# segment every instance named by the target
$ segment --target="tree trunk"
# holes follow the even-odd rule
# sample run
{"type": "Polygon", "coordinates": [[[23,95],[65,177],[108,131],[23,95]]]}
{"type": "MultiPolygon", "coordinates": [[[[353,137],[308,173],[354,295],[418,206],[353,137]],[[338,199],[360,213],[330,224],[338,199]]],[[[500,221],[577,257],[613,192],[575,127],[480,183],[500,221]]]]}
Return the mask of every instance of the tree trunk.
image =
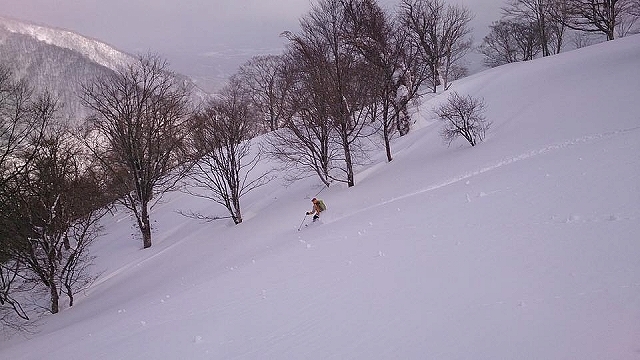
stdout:
{"type": "Polygon", "coordinates": [[[59,296],[56,284],[52,281],[50,281],[49,288],[50,288],[51,304],[51,308],[50,310],[52,314],[57,314],[59,311],[59,296]]]}
{"type": "Polygon", "coordinates": [[[396,123],[398,131],[400,136],[404,136],[409,133],[410,127],[410,117],[407,108],[407,104],[408,100],[404,97],[398,108],[396,116],[396,123]]]}
{"type": "Polygon", "coordinates": [[[604,10],[606,18],[605,23],[606,29],[607,41],[614,40],[615,36],[616,16],[616,4],[619,0],[612,0],[608,1],[603,2],[605,8],[604,10]]]}
{"type": "Polygon", "coordinates": [[[343,135],[343,144],[345,159],[347,177],[347,181],[348,187],[351,187],[355,185],[354,178],[352,158],[350,148],[346,135],[343,135]]]}
{"type": "Polygon", "coordinates": [[[69,299],[69,307],[72,307],[74,303],[74,298],[72,289],[70,285],[65,285],[66,291],[66,293],[69,299]]]}
{"type": "Polygon", "coordinates": [[[547,14],[548,12],[545,7],[549,5],[542,2],[538,2],[536,6],[537,20],[539,31],[541,49],[544,57],[552,55],[549,48],[549,37],[547,25],[547,14]]]}
{"type": "Polygon", "coordinates": [[[243,221],[240,206],[239,195],[235,196],[234,196],[233,200],[234,212],[234,221],[236,225],[241,223],[243,221]]]}
{"type": "Polygon", "coordinates": [[[145,249],[151,247],[152,244],[151,239],[151,231],[150,220],[148,212],[148,203],[143,201],[141,208],[141,231],[143,238],[143,248],[145,249]]]}
{"type": "Polygon", "coordinates": [[[433,81],[432,87],[433,85],[432,90],[434,94],[437,93],[437,87],[439,84],[439,73],[437,69],[439,67],[435,63],[431,65],[432,77],[432,83],[433,81]]]}
{"type": "Polygon", "coordinates": [[[390,134],[388,120],[389,122],[389,106],[385,104],[385,108],[383,111],[383,139],[384,141],[386,154],[388,162],[392,162],[392,157],[390,145],[390,134]]]}
{"type": "Polygon", "coordinates": [[[385,125],[384,131],[383,138],[384,136],[385,149],[388,163],[389,162],[391,162],[393,160],[391,152],[390,143],[390,139],[389,132],[386,126],[385,125]]]}

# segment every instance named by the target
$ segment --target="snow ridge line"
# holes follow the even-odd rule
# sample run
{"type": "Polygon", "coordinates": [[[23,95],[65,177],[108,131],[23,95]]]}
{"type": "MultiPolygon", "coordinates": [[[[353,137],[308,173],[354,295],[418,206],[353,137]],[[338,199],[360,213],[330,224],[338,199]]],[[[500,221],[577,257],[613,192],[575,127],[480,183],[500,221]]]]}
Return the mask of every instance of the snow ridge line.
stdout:
{"type": "Polygon", "coordinates": [[[350,214],[351,215],[366,211],[401,200],[414,196],[422,194],[448,186],[507,165],[524,160],[556,150],[567,148],[575,145],[589,143],[598,140],[612,137],[640,130],[640,126],[631,128],[611,131],[593,135],[589,135],[546,146],[540,149],[531,151],[515,156],[503,159],[494,164],[485,167],[462,175],[411,193],[392,198],[359,210],[350,214]]]}

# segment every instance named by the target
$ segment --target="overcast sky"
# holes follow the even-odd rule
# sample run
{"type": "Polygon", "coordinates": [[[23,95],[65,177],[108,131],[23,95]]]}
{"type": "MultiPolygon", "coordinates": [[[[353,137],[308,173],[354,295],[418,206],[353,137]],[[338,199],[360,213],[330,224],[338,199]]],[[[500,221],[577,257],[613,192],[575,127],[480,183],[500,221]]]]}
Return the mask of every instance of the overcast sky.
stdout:
{"type": "MultiPolygon", "coordinates": [[[[285,41],[278,35],[286,30],[297,31],[299,18],[311,9],[311,0],[0,0],[0,15],[66,29],[100,40],[134,55],[151,51],[166,57],[175,71],[191,76],[205,88],[211,88],[235,71],[238,65],[257,54],[279,54],[285,41]]],[[[488,25],[499,17],[499,8],[504,0],[450,0],[451,2],[466,5],[476,16],[473,23],[477,42],[488,32],[488,25]]],[[[383,7],[392,7],[399,0],[378,0],[383,7]]]]}

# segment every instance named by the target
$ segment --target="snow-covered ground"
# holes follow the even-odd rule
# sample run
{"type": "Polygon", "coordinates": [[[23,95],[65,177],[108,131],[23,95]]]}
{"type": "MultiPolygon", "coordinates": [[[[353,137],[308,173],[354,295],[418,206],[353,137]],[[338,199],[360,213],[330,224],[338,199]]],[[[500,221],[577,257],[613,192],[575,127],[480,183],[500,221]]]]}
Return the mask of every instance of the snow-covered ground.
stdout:
{"type": "Polygon", "coordinates": [[[153,248],[141,251],[141,241],[132,238],[132,221],[123,211],[104,221],[108,233],[95,244],[96,268],[104,272],[90,290],[78,297],[76,305],[43,320],[38,333],[0,341],[0,359],[558,359],[640,359],[640,36],[634,36],[538,60],[484,71],[456,83],[452,90],[486,99],[488,119],[494,123],[485,142],[474,148],[458,141],[448,148],[441,142],[431,109],[448,95],[442,93],[421,106],[415,131],[393,143],[395,159],[387,164],[381,150],[372,166],[360,170],[353,189],[338,185],[319,193],[329,207],[320,225],[296,231],[320,186],[312,178],[286,187],[275,181],[243,198],[245,221],[239,227],[220,222],[204,224],[178,215],[174,210],[195,210],[222,215],[222,207],[178,193],[172,194],[152,212],[156,228],[153,248]]]}
{"type": "Polygon", "coordinates": [[[97,63],[105,67],[112,69],[116,69],[133,63],[135,58],[122,52],[117,50],[109,45],[94,39],[90,39],[86,37],[67,30],[42,26],[5,17],[0,16],[0,28],[3,28],[10,32],[27,35],[45,43],[77,52],[97,63]]]}

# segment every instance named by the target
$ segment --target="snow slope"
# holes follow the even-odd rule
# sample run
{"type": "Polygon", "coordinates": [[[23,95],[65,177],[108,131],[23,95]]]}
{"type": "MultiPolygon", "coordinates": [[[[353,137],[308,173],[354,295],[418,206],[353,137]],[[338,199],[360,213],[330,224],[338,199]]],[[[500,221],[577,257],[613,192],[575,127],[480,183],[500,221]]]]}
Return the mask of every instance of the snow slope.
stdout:
{"type": "Polygon", "coordinates": [[[443,146],[431,108],[447,98],[444,92],[421,106],[415,131],[393,143],[395,160],[385,164],[382,150],[372,165],[360,170],[355,188],[336,185],[319,193],[328,206],[322,225],[296,230],[311,205],[309,199],[322,189],[312,178],[286,187],[275,181],[243,198],[245,222],[238,227],[222,222],[204,224],[176,215],[175,210],[193,210],[222,215],[222,208],[181,194],[171,194],[152,214],[157,223],[153,248],[141,251],[141,241],[131,239],[132,221],[123,211],[104,221],[108,232],[94,247],[100,278],[74,306],[43,320],[38,333],[0,342],[0,359],[523,359],[640,359],[640,344],[640,84],[640,35],[546,58],[492,69],[457,82],[452,90],[484,98],[493,126],[486,141],[473,149],[461,142],[443,146]]]}
{"type": "Polygon", "coordinates": [[[116,69],[132,63],[136,58],[117,50],[111,46],[97,40],[88,38],[70,31],[62,29],[41,26],[0,16],[0,27],[7,29],[10,32],[27,35],[45,43],[74,51],[107,68],[116,69]]]}

